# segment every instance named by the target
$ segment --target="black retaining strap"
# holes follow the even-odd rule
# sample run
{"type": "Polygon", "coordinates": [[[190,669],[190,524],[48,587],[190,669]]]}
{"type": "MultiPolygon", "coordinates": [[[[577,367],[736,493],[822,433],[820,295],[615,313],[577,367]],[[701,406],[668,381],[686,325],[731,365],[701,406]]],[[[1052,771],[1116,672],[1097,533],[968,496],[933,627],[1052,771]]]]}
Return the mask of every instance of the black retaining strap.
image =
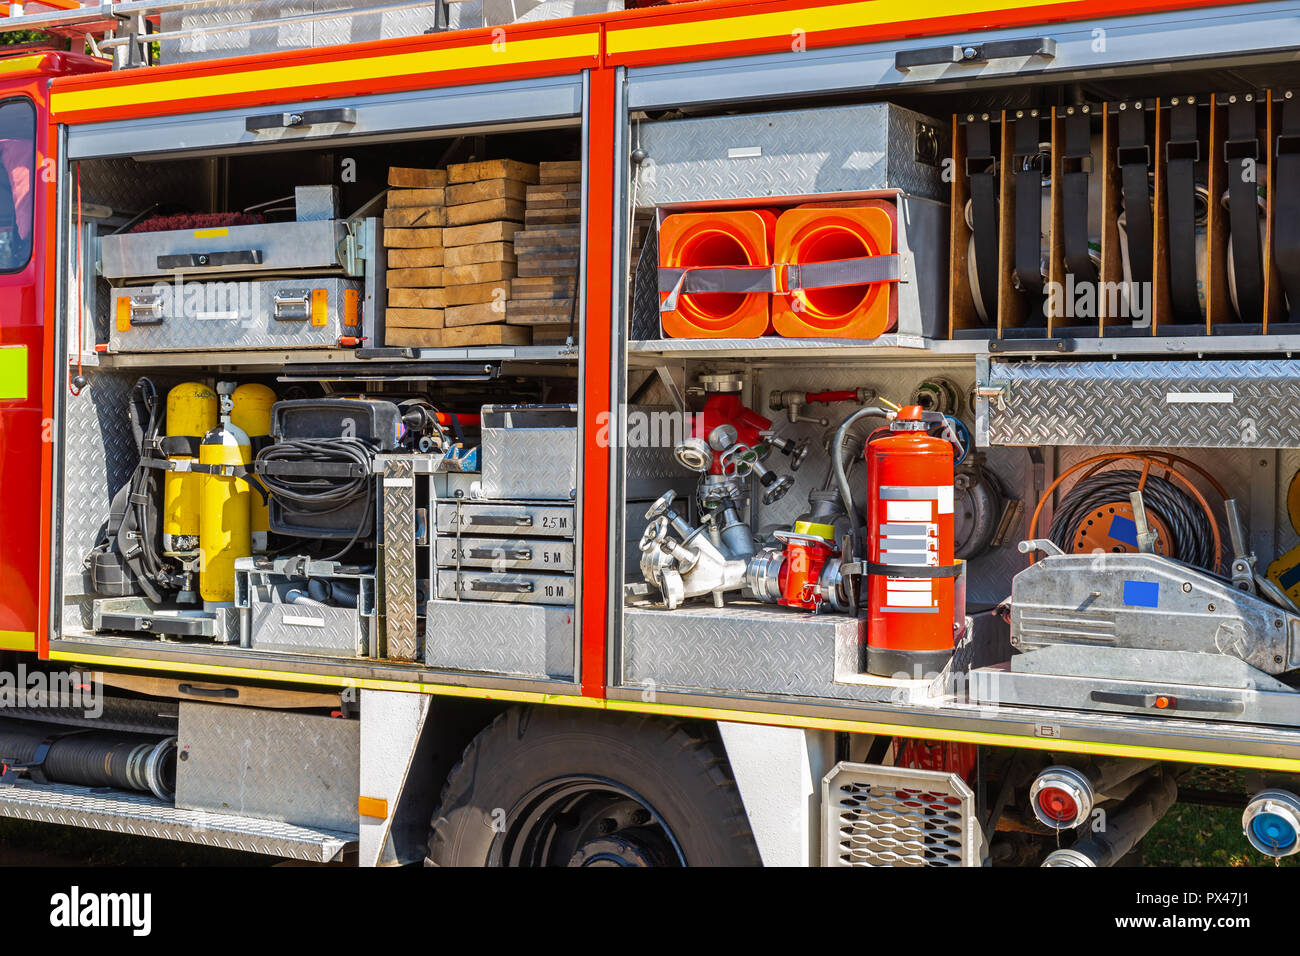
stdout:
{"type": "Polygon", "coordinates": [[[1153,228],[1149,186],[1149,176],[1151,152],[1146,136],[1145,110],[1136,107],[1118,112],[1118,134],[1117,163],[1121,173],[1131,280],[1136,283],[1151,283],[1153,278],[1153,228]]]}
{"type": "Polygon", "coordinates": [[[865,566],[867,575],[882,575],[893,578],[953,578],[962,576],[965,572],[965,562],[947,566],[915,566],[882,564],[867,562],[865,566]]]}
{"type": "Polygon", "coordinates": [[[966,126],[967,136],[966,173],[969,181],[972,207],[972,227],[975,261],[975,272],[978,279],[980,300],[986,317],[985,326],[997,325],[999,275],[998,268],[998,224],[996,158],[993,151],[991,123],[987,121],[971,122],[966,126]]]}
{"type": "Polygon", "coordinates": [[[1075,277],[1076,282],[1096,283],[1098,276],[1091,255],[1088,242],[1089,189],[1091,170],[1091,114],[1079,111],[1065,118],[1065,143],[1064,160],[1078,161],[1080,169],[1064,172],[1062,176],[1064,258],[1067,271],[1075,277]]]}
{"type": "Polygon", "coordinates": [[[1224,158],[1227,165],[1233,269],[1239,318],[1248,323],[1263,322],[1263,285],[1262,260],[1259,232],[1258,184],[1260,152],[1257,133],[1255,100],[1239,96],[1228,106],[1228,138],[1224,145],[1224,158]]]}
{"type": "Polygon", "coordinates": [[[158,443],[158,450],[163,454],[169,457],[180,456],[198,457],[198,450],[202,440],[202,436],[165,436],[158,443]]]}
{"type": "Polygon", "coordinates": [[[1300,322],[1300,100],[1288,90],[1281,109],[1280,129],[1275,145],[1274,244],[1274,257],[1286,295],[1290,322],[1300,322]]]}
{"type": "Polygon", "coordinates": [[[1037,115],[1026,115],[1015,122],[1013,159],[1016,193],[1014,263],[1020,288],[1029,294],[1041,294],[1043,290],[1042,273],[1042,195],[1043,173],[1039,160],[1041,123],[1037,115]]]}
{"type": "Polygon", "coordinates": [[[689,268],[659,268],[658,273],[658,291],[668,293],[667,298],[661,301],[660,312],[674,311],[681,294],[716,293],[733,293],[740,294],[778,292],[775,266],[763,266],[736,266],[689,268]]]}
{"type": "Polygon", "coordinates": [[[1168,224],[1171,302],[1174,321],[1195,325],[1202,318],[1198,290],[1195,165],[1200,159],[1200,143],[1197,131],[1197,108],[1193,103],[1183,101],[1171,107],[1170,138],[1166,144],[1168,224]]]}
{"type": "Polygon", "coordinates": [[[796,265],[785,264],[786,288],[791,291],[839,287],[901,280],[901,263],[898,255],[883,255],[796,265]]]}

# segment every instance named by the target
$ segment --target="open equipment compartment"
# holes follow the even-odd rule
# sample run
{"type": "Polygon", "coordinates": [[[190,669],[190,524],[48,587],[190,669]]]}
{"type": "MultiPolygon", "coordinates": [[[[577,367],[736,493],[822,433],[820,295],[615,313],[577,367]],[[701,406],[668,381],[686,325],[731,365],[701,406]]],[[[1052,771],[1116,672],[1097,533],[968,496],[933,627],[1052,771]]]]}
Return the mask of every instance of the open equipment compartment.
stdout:
{"type": "Polygon", "coordinates": [[[109,657],[168,659],[238,668],[428,680],[439,673],[474,682],[570,687],[576,675],[578,566],[573,554],[582,497],[577,436],[579,364],[583,84],[570,76],[531,87],[513,84],[356,100],[348,124],[322,120],[291,131],[223,115],[164,122],[146,146],[107,126],[68,128],[65,179],[81,186],[60,209],[60,346],[73,369],[55,404],[54,648],[109,657]],[[535,408],[563,407],[568,417],[548,435],[555,466],[565,472],[563,532],[556,540],[564,584],[543,607],[516,605],[505,589],[439,591],[461,530],[439,520],[447,510],[521,495],[492,483],[512,467],[535,408]],[[529,285],[547,285],[544,300],[527,294],[529,285]]]}

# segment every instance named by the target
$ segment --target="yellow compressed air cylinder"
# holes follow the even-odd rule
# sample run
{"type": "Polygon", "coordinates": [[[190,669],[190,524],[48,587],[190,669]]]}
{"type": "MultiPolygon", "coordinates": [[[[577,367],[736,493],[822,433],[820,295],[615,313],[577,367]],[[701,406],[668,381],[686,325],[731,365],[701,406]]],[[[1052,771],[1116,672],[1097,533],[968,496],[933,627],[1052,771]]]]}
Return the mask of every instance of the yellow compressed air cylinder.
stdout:
{"type": "MultiPolygon", "coordinates": [[[[258,439],[270,435],[272,406],[276,403],[276,396],[272,388],[259,384],[244,384],[235,389],[231,395],[232,405],[230,416],[231,424],[243,431],[250,438],[250,445],[258,439]]],[[[269,519],[267,502],[257,490],[250,488],[250,511],[251,547],[254,552],[264,552],[268,546],[269,519]]]]}
{"type": "MultiPolygon", "coordinates": [[[[168,471],[164,478],[163,530],[165,552],[193,551],[198,545],[199,521],[203,475],[168,471]]],[[[216,426],[218,419],[218,396],[209,386],[196,382],[186,382],[174,387],[168,392],[166,404],[166,437],[171,438],[190,438],[194,447],[216,426]]],[[[194,455],[185,452],[168,454],[169,461],[194,460],[194,455]]]]}
{"type": "MultiPolygon", "coordinates": [[[[251,556],[250,504],[248,499],[253,493],[246,479],[218,474],[205,475],[202,488],[199,531],[202,562],[200,568],[199,590],[205,605],[230,604],[234,599],[235,584],[234,563],[237,558],[251,556]]],[[[249,437],[238,427],[224,423],[206,434],[200,447],[199,460],[202,465],[247,465],[252,462],[249,437]]]]}

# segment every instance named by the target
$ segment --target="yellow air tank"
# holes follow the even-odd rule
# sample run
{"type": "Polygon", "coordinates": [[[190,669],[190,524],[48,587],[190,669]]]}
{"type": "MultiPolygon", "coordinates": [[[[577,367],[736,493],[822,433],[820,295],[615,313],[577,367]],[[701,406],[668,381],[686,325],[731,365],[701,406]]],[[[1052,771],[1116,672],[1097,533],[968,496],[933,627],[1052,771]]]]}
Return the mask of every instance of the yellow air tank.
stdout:
{"type": "MultiPolygon", "coordinates": [[[[243,431],[250,438],[250,446],[256,444],[258,439],[269,437],[271,426],[271,410],[276,401],[275,392],[263,384],[244,384],[235,389],[231,395],[232,405],[230,420],[233,425],[243,431]]],[[[250,511],[251,547],[254,552],[264,552],[268,546],[269,519],[267,502],[255,488],[250,488],[250,511]]]]}
{"type": "MultiPolygon", "coordinates": [[[[202,489],[200,516],[200,545],[202,553],[199,587],[205,605],[233,603],[235,586],[234,561],[251,554],[250,510],[249,498],[253,494],[247,479],[217,474],[206,475],[202,489]]],[[[250,439],[240,428],[227,423],[223,423],[206,434],[200,447],[199,460],[202,465],[248,465],[251,461],[250,439]]]]}
{"type": "MultiPolygon", "coordinates": [[[[203,437],[218,424],[218,397],[212,389],[202,383],[187,382],[176,386],[168,392],[166,404],[166,436],[170,439],[187,439],[187,443],[172,442],[168,454],[170,461],[193,460],[203,437]]],[[[189,552],[198,547],[202,475],[169,471],[164,476],[163,545],[165,552],[189,552]]]]}

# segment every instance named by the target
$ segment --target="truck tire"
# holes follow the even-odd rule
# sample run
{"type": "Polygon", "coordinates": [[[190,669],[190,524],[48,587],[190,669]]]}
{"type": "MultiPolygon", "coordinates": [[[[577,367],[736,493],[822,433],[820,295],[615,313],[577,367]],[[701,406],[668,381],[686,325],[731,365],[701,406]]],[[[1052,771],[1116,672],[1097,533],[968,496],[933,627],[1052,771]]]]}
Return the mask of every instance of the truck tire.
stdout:
{"type": "Polygon", "coordinates": [[[594,713],[561,707],[514,707],[502,713],[472,740],[448,778],[432,820],[427,865],[438,866],[758,866],[757,849],[721,743],[701,725],[630,714],[594,713]]]}

